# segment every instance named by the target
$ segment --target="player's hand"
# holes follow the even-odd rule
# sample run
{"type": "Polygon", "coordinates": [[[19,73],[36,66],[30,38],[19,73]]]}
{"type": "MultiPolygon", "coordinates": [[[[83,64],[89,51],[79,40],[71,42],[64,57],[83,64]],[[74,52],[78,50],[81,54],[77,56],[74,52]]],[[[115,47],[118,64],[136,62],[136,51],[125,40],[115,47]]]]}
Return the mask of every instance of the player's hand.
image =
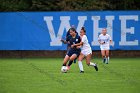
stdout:
{"type": "Polygon", "coordinates": [[[82,47],[80,46],[75,47],[78,49],[82,47]]]}
{"type": "Polygon", "coordinates": [[[63,39],[59,40],[64,43],[66,41],[63,39]]]}
{"type": "Polygon", "coordinates": [[[72,47],[70,48],[74,48],[74,44],[70,46],[72,47]]]}
{"type": "Polygon", "coordinates": [[[69,40],[67,43],[70,44],[69,40]]]}
{"type": "Polygon", "coordinates": [[[67,41],[63,39],[60,40],[60,41],[65,44],[67,44],[67,41]]]}

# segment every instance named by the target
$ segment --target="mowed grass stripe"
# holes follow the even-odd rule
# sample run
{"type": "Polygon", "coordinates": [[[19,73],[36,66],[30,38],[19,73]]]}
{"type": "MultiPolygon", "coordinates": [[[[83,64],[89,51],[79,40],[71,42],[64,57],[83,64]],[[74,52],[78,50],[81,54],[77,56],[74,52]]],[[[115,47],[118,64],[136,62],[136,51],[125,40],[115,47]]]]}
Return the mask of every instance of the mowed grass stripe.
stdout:
{"type": "Polygon", "coordinates": [[[99,71],[97,73],[93,68],[86,65],[85,60],[83,61],[85,73],[80,75],[78,65],[77,63],[72,65],[70,71],[67,73],[61,73],[60,70],[63,60],[62,58],[36,58],[12,59],[8,58],[10,59],[0,59],[0,93],[51,93],[55,93],[53,92],[60,93],[94,93],[92,92],[99,93],[106,93],[110,92],[117,93],[139,93],[140,89],[139,90],[140,84],[140,70],[139,72],[140,64],[140,58],[111,58],[109,64],[103,64],[101,59],[97,58],[93,59],[92,61],[97,63],[99,67],[99,71]]]}

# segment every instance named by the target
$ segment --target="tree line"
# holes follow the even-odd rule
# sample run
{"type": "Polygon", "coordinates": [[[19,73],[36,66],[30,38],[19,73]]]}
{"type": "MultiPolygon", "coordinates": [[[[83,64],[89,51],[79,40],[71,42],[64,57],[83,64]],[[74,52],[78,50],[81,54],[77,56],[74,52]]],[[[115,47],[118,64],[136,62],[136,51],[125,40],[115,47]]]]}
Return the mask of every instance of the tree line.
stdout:
{"type": "Polygon", "coordinates": [[[87,11],[102,10],[140,10],[140,1],[138,0],[0,0],[0,10],[1,12],[14,11],[85,11],[89,10],[87,11]]]}

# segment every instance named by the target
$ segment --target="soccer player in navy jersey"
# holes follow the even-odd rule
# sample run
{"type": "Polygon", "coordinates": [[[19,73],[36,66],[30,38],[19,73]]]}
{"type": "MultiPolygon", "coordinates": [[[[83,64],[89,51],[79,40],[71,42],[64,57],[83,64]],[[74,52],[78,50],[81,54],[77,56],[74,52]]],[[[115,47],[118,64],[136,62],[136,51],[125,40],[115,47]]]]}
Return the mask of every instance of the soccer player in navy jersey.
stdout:
{"type": "MultiPolygon", "coordinates": [[[[71,28],[67,31],[67,33],[66,33],[66,40],[63,39],[60,40],[65,44],[67,44],[67,53],[69,50],[71,46],[70,46],[68,39],[71,35],[70,35],[70,29],[73,28],[75,29],[74,25],[71,26],[71,28]],[[66,40],[67,40],[67,41],[66,40]]],[[[78,59],[76,58],[76,59],[74,59],[74,63],[76,63],[76,59],[78,59]]],[[[78,33],[76,32],[77,35],[78,33]]]]}
{"type": "Polygon", "coordinates": [[[70,34],[66,39],[66,41],[69,45],[70,46],[69,50],[68,50],[63,62],[63,66],[61,67],[66,66],[67,62],[69,61],[68,67],[67,65],[68,71],[70,69],[70,65],[72,64],[74,59],[75,59],[79,56],[81,51],[80,46],[71,47],[71,45],[76,44],[81,42],[81,40],[80,36],[79,36],[74,28],[70,28],[69,32],[70,34]]]}

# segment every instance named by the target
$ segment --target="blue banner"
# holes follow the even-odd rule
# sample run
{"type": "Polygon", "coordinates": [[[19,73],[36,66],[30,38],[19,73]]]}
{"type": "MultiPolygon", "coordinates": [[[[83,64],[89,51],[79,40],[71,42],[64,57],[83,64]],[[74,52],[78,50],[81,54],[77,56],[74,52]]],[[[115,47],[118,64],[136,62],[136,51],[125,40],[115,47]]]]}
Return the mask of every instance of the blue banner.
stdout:
{"type": "Polygon", "coordinates": [[[77,12],[0,12],[0,50],[66,50],[67,45],[63,44],[60,40],[61,38],[65,39],[66,33],[71,26],[74,25],[78,33],[83,25],[86,29],[86,33],[90,44],[93,50],[100,50],[99,44],[98,41],[98,36],[101,32],[102,28],[107,28],[108,33],[112,38],[114,47],[111,46],[111,50],[140,50],[140,11],[86,11],[80,12],[81,11],[77,12]]]}

